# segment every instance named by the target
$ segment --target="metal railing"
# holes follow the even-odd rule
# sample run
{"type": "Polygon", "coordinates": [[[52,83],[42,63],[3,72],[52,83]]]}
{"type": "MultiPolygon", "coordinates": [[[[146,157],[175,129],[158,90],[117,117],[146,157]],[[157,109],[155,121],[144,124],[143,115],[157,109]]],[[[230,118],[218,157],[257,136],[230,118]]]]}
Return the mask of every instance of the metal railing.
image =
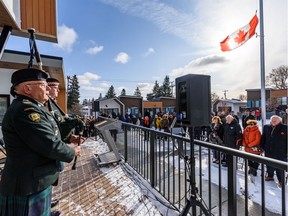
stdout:
{"type": "MultiPolygon", "coordinates": [[[[224,215],[237,215],[237,208],[241,203],[241,208],[244,207],[241,215],[249,215],[251,207],[251,196],[248,185],[253,183],[253,179],[257,178],[261,185],[256,193],[261,193],[261,200],[258,206],[260,212],[256,215],[267,215],[266,200],[267,192],[265,188],[267,182],[265,182],[266,165],[279,169],[285,175],[288,169],[288,163],[230,148],[198,140],[194,141],[195,166],[191,167],[191,141],[189,137],[166,133],[152,129],[123,122],[117,133],[116,144],[125,161],[140,175],[149,182],[152,187],[156,190],[176,209],[180,212],[184,209],[191,194],[191,179],[189,179],[191,172],[195,172],[196,176],[197,198],[206,208],[211,214],[224,215]],[[213,164],[211,160],[212,156],[212,151],[227,155],[227,169],[221,163],[217,164],[213,164]],[[258,171],[258,177],[253,177],[248,174],[248,160],[254,161],[260,164],[258,171]],[[243,177],[240,185],[239,175],[243,177]],[[241,193],[236,193],[239,188],[241,193]]],[[[287,178],[278,190],[282,190],[277,214],[286,215],[287,196],[285,187],[287,178]]],[[[197,215],[204,213],[197,207],[197,215]]]]}

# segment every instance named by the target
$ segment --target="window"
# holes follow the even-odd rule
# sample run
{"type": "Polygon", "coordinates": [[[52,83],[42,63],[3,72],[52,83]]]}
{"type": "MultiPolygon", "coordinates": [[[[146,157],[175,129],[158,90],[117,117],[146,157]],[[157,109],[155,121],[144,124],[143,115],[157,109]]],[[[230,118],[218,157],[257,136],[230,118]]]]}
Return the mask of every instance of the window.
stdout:
{"type": "Polygon", "coordinates": [[[5,114],[10,104],[10,96],[8,95],[0,95],[0,125],[2,125],[2,122],[5,114]]]}
{"type": "Polygon", "coordinates": [[[287,97],[282,97],[281,100],[281,105],[287,105],[287,97]]]}

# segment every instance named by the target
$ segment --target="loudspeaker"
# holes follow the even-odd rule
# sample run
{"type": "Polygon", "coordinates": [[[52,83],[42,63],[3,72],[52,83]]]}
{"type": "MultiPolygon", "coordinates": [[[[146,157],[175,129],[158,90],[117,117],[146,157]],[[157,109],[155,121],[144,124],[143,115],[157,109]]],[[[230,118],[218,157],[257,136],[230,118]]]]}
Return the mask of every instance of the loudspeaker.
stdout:
{"type": "Polygon", "coordinates": [[[97,101],[94,101],[93,108],[94,113],[95,112],[99,112],[100,110],[100,106],[99,101],[95,100],[97,101]]]}
{"type": "Polygon", "coordinates": [[[184,76],[176,78],[175,82],[176,84],[176,104],[177,120],[185,126],[209,126],[211,122],[211,93],[210,76],[207,75],[189,74],[184,76]]]}

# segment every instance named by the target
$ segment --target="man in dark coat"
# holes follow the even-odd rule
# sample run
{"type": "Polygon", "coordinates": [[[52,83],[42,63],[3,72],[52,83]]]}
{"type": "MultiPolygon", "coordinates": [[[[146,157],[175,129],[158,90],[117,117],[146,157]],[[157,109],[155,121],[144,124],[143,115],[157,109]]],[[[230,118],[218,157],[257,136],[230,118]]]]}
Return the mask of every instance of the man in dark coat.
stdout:
{"type": "Polygon", "coordinates": [[[61,140],[59,126],[54,118],[49,111],[47,111],[43,104],[48,100],[47,74],[40,70],[31,68],[19,70],[13,73],[11,80],[12,86],[10,91],[13,96],[17,96],[9,107],[4,117],[2,124],[2,131],[6,149],[7,157],[0,184],[0,215],[49,215],[50,211],[51,193],[51,186],[57,181],[59,174],[59,161],[71,162],[75,156],[80,156],[80,147],[76,146],[68,145],[61,140]]]}
{"type": "Polygon", "coordinates": [[[229,115],[227,116],[226,117],[226,123],[224,126],[224,145],[231,148],[238,149],[239,149],[241,143],[242,135],[242,130],[239,124],[236,119],[233,118],[233,116],[229,115]]]}
{"type": "MultiPolygon", "coordinates": [[[[263,132],[261,138],[261,145],[265,152],[265,156],[268,157],[279,160],[283,161],[287,161],[287,125],[284,125],[280,122],[282,121],[281,117],[277,116],[278,115],[273,115],[270,119],[270,125],[265,125],[263,128],[263,132]]],[[[267,166],[267,174],[268,174],[265,179],[267,181],[274,181],[274,172],[276,169],[276,173],[280,187],[283,184],[284,180],[283,171],[280,170],[273,167],[267,166]]]]}

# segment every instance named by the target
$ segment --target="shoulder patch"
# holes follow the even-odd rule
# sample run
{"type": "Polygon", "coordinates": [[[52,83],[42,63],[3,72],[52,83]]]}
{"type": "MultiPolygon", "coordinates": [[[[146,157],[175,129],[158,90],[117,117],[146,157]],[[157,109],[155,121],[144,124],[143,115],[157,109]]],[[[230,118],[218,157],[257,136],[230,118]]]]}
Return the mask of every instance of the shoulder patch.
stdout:
{"type": "Polygon", "coordinates": [[[25,104],[32,104],[32,102],[27,100],[23,100],[22,103],[25,104]]]}
{"type": "Polygon", "coordinates": [[[34,122],[38,123],[40,120],[40,115],[37,113],[32,113],[27,116],[34,122]]]}

